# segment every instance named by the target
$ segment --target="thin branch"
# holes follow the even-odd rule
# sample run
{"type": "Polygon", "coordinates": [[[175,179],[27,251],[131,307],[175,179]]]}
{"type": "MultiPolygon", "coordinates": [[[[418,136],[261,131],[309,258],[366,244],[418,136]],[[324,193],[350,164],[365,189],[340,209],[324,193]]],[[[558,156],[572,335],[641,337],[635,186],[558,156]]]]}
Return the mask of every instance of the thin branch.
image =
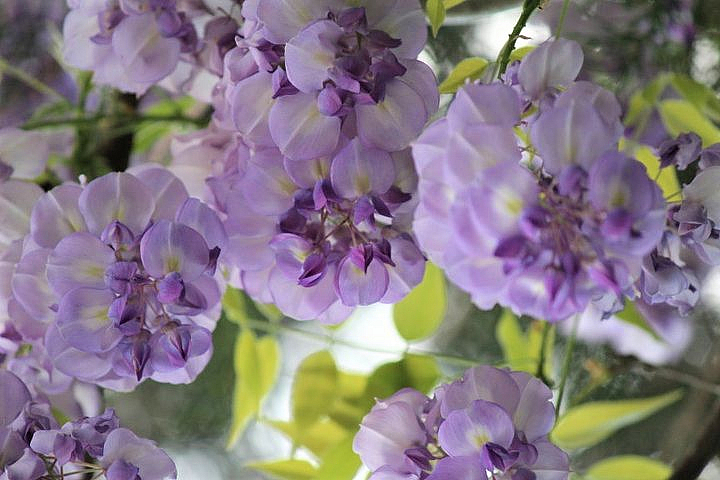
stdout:
{"type": "Polygon", "coordinates": [[[523,4],[523,9],[517,22],[507,41],[500,52],[497,59],[495,68],[497,73],[492,76],[498,78],[505,72],[510,59],[510,56],[521,33],[533,12],[541,5],[542,0],[525,0],[523,4]]]}

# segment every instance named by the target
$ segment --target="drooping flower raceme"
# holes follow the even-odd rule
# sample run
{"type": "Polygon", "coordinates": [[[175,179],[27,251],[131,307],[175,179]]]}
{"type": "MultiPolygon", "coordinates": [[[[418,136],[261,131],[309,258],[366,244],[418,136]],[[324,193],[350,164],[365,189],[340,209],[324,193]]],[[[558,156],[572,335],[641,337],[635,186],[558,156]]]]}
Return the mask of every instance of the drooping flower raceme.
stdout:
{"type": "Polygon", "coordinates": [[[349,142],[331,159],[325,158],[312,161],[291,161],[274,148],[252,151],[241,143],[235,145],[224,174],[209,179],[217,207],[227,215],[225,226],[229,237],[227,262],[239,270],[239,283],[251,296],[262,302],[273,302],[287,315],[303,320],[316,319],[332,323],[345,319],[356,306],[379,302],[394,303],[405,295],[423,278],[425,260],[409,233],[415,177],[408,151],[390,154],[381,150],[366,147],[356,138],[349,142]]]}
{"type": "Polygon", "coordinates": [[[197,32],[191,21],[192,5],[181,0],[73,0],[68,2],[72,9],[65,19],[63,30],[64,42],[63,53],[67,62],[77,68],[94,71],[94,82],[115,87],[121,90],[142,94],[150,87],[172,73],[176,68],[182,56],[196,53],[199,47],[197,32]]]}
{"type": "Polygon", "coordinates": [[[2,450],[0,457],[0,480],[37,480],[47,478],[63,478],[72,472],[86,471],[90,473],[102,474],[109,480],[162,480],[175,479],[177,475],[174,464],[168,455],[149,440],[139,438],[129,430],[119,427],[119,421],[113,410],[109,409],[100,415],[69,422],[60,427],[52,414],[50,404],[42,397],[33,398],[24,383],[12,373],[0,369],[0,443],[2,450]]]}
{"type": "Polygon", "coordinates": [[[484,480],[488,478],[511,480],[563,480],[568,478],[568,456],[549,441],[547,436],[554,423],[555,415],[551,401],[552,393],[541,381],[525,373],[480,366],[468,370],[461,380],[438,387],[432,399],[412,389],[403,389],[387,399],[379,401],[364,419],[354,440],[353,449],[372,472],[371,480],[484,480]]]}
{"type": "Polygon", "coordinates": [[[31,341],[40,337],[55,367],[66,374],[88,382],[118,389],[130,389],[145,378],[174,383],[191,382],[208,361],[212,351],[211,332],[219,315],[220,288],[215,278],[215,265],[226,241],[223,226],[216,214],[199,200],[190,198],[181,182],[164,168],[148,167],[128,173],[110,173],[85,185],[64,184],[46,193],[33,208],[30,235],[12,281],[12,289],[18,308],[12,318],[18,330],[31,341]]]}
{"type": "Polygon", "coordinates": [[[426,34],[424,15],[418,1],[381,1],[304,0],[293,2],[278,0],[245,1],[243,8],[244,23],[236,47],[226,55],[225,73],[216,95],[216,117],[229,130],[238,129],[250,146],[277,146],[290,160],[309,160],[333,154],[342,144],[342,137],[358,137],[366,147],[389,151],[403,150],[420,133],[430,115],[437,110],[438,96],[435,78],[428,66],[415,59],[425,44],[426,34]]]}
{"type": "Polygon", "coordinates": [[[420,201],[413,226],[419,241],[432,260],[445,269],[450,279],[472,294],[473,302],[486,309],[499,302],[519,313],[555,321],[584,311],[591,302],[604,316],[621,309],[626,297],[636,297],[635,283],[641,275],[643,259],[660,242],[665,226],[665,203],[659,188],[647,175],[644,165],[618,151],[617,144],[622,129],[619,104],[611,93],[588,82],[572,82],[582,63],[582,52],[575,42],[559,40],[541,45],[514,67],[505,84],[469,84],[459,92],[446,117],[426,130],[412,148],[418,173],[420,201]]]}

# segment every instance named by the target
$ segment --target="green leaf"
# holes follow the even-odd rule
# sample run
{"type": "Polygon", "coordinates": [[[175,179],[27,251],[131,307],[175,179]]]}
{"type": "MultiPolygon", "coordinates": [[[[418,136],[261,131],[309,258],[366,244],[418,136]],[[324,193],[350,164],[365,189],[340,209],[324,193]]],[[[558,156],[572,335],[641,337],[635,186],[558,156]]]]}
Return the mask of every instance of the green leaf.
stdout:
{"type": "Polygon", "coordinates": [[[655,339],[659,341],[664,341],[650,326],[642,315],[637,309],[634,302],[626,301],[625,307],[622,311],[615,314],[616,317],[629,324],[637,327],[649,334],[655,339]]]}
{"type": "Polygon", "coordinates": [[[454,93],[469,80],[472,81],[479,78],[488,65],[488,61],[479,57],[472,57],[463,60],[457,64],[455,68],[450,73],[446,79],[440,84],[439,89],[440,93],[449,94],[454,93]]]}
{"type": "Polygon", "coordinates": [[[681,94],[684,98],[693,104],[696,108],[716,122],[720,122],[720,99],[712,89],[694,80],[687,75],[679,74],[673,74],[670,78],[670,82],[677,92],[681,94]]]}
{"type": "Polygon", "coordinates": [[[308,427],[300,428],[293,422],[271,421],[266,422],[286,434],[295,444],[302,445],[307,448],[318,457],[322,457],[349,434],[357,429],[357,425],[355,425],[352,431],[343,427],[331,419],[325,418],[308,427]]]}
{"type": "Polygon", "coordinates": [[[433,357],[408,353],[401,361],[381,365],[369,376],[366,392],[369,398],[386,398],[402,388],[407,387],[414,388],[422,392],[429,392],[436,384],[440,377],[440,372],[436,361],[433,357]]]}
{"type": "Polygon", "coordinates": [[[642,146],[635,149],[634,154],[636,159],[645,165],[648,175],[651,179],[655,179],[662,191],[664,196],[668,197],[672,195],[676,195],[680,190],[680,186],[675,167],[672,166],[660,169],[660,162],[658,157],[654,155],[652,151],[649,147],[642,146]]]}
{"type": "Polygon", "coordinates": [[[247,467],[287,480],[310,480],[314,478],[317,472],[316,468],[308,462],[303,460],[280,460],[282,461],[250,463],[247,467]]]}
{"type": "Polygon", "coordinates": [[[299,367],[294,379],[292,393],[293,418],[300,428],[309,426],[316,422],[320,417],[329,413],[338,395],[338,371],[333,357],[326,349],[310,355],[303,360],[299,367]]]}
{"type": "Polygon", "coordinates": [[[232,420],[227,446],[230,449],[237,441],[250,420],[259,412],[262,401],[272,387],[277,377],[279,364],[279,346],[273,337],[267,336],[257,340],[253,332],[248,329],[242,329],[236,342],[234,355],[235,385],[233,397],[232,420]]]}
{"type": "Polygon", "coordinates": [[[665,126],[672,136],[676,136],[682,133],[689,132],[694,132],[702,138],[704,147],[720,142],[720,130],[709,120],[691,103],[685,100],[670,99],[660,102],[659,107],[660,115],[665,126]]]}
{"type": "Polygon", "coordinates": [[[448,10],[465,2],[467,0],[443,0],[443,4],[446,10],[448,10]]]}
{"type": "Polygon", "coordinates": [[[426,266],[425,274],[422,282],[402,300],[394,305],[393,315],[396,328],[402,337],[409,341],[415,341],[429,336],[436,330],[444,318],[446,310],[446,292],[445,281],[442,271],[434,265],[428,262],[426,266]]]}
{"type": "Polygon", "coordinates": [[[535,46],[524,46],[515,49],[511,52],[510,57],[510,62],[518,61],[523,59],[526,55],[536,48],[535,46]]]}
{"type": "Polygon", "coordinates": [[[649,398],[613,401],[600,401],[583,404],[570,409],[561,417],[551,434],[552,441],[564,449],[574,449],[592,446],[609,437],[618,430],[624,427],[638,422],[680,399],[683,394],[682,390],[676,390],[659,396],[649,398]]]}
{"type": "MultiPolygon", "coordinates": [[[[542,345],[544,322],[536,321],[531,324],[527,333],[523,332],[518,318],[509,310],[505,308],[496,326],[495,334],[503,352],[506,363],[511,369],[523,371],[533,374],[537,373],[542,345]]],[[[554,343],[554,331],[547,338],[544,370],[549,378],[552,370],[552,350],[554,343]]]]}
{"type": "Polygon", "coordinates": [[[313,480],[351,480],[354,476],[361,464],[359,456],[354,453],[352,449],[352,445],[354,434],[353,433],[337,444],[322,458],[322,464],[313,480]]]}
{"type": "Polygon", "coordinates": [[[438,31],[442,25],[445,19],[446,13],[446,9],[443,0],[427,0],[426,7],[426,13],[430,22],[432,30],[433,36],[437,36],[438,31]]]}
{"type": "Polygon", "coordinates": [[[667,480],[672,473],[672,469],[663,463],[647,457],[632,455],[622,455],[608,458],[594,464],[589,468],[584,476],[584,480],[667,480]]]}
{"type": "Polygon", "coordinates": [[[243,293],[239,290],[232,287],[228,287],[222,299],[223,310],[227,319],[243,327],[247,327],[247,322],[246,301],[243,293]]]}

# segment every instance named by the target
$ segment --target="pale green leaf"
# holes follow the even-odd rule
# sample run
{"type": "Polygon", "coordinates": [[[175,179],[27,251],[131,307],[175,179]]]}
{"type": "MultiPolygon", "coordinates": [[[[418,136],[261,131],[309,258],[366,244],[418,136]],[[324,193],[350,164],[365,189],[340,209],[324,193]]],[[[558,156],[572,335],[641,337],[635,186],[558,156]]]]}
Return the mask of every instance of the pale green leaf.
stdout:
{"type": "Polygon", "coordinates": [[[622,311],[615,314],[617,318],[629,324],[639,328],[649,334],[655,339],[659,341],[664,341],[658,335],[650,326],[642,315],[635,306],[634,302],[626,301],[625,307],[622,311]]]}
{"type": "Polygon", "coordinates": [[[276,340],[272,337],[264,337],[258,341],[252,331],[248,329],[242,329],[236,342],[234,354],[235,384],[234,388],[231,426],[227,445],[228,449],[235,444],[251,419],[258,414],[263,399],[271,389],[277,377],[279,364],[279,347],[276,340]]]}
{"type": "Polygon", "coordinates": [[[433,357],[408,353],[401,361],[381,365],[369,377],[366,392],[369,398],[387,398],[397,391],[405,387],[410,387],[425,393],[430,391],[436,384],[440,377],[440,372],[436,361],[433,357]]]}
{"type": "Polygon", "coordinates": [[[693,104],[696,108],[716,122],[720,121],[720,99],[712,89],[694,80],[687,75],[679,74],[673,74],[670,79],[672,86],[687,100],[693,104]]]}
{"type": "MultiPolygon", "coordinates": [[[[522,330],[519,320],[511,311],[506,309],[502,314],[496,326],[495,334],[503,352],[506,363],[511,369],[523,371],[533,374],[537,373],[542,346],[543,329],[544,322],[538,321],[532,323],[527,333],[522,330]]],[[[544,370],[549,377],[552,370],[552,350],[554,342],[554,329],[546,340],[546,350],[544,370]]]]}
{"type": "Polygon", "coordinates": [[[444,81],[439,86],[440,93],[449,94],[454,93],[468,81],[472,81],[479,78],[488,65],[488,61],[479,57],[472,57],[463,60],[457,64],[444,81]]]}
{"type": "Polygon", "coordinates": [[[583,404],[570,409],[561,417],[551,434],[551,438],[561,449],[572,449],[590,447],[609,437],[618,430],[624,427],[638,422],[680,399],[684,393],[680,390],[676,390],[659,396],[648,398],[612,401],[600,401],[583,404]]]}
{"type": "Polygon", "coordinates": [[[704,147],[720,142],[720,130],[691,103],[685,100],[670,99],[662,101],[659,105],[659,111],[664,125],[672,136],[676,136],[682,133],[693,132],[702,137],[704,147]]]}
{"type": "Polygon", "coordinates": [[[423,281],[401,301],[394,305],[393,315],[396,328],[402,337],[409,341],[416,341],[433,334],[443,320],[446,310],[446,290],[445,281],[442,271],[435,265],[427,263],[423,281]]]}
{"type": "Polygon", "coordinates": [[[354,476],[361,464],[359,456],[353,452],[352,445],[354,434],[350,434],[337,444],[323,456],[321,465],[314,480],[351,480],[354,476]]]}
{"type": "Polygon", "coordinates": [[[443,0],[427,0],[426,7],[426,13],[430,22],[431,27],[433,36],[436,36],[438,31],[442,25],[445,19],[446,13],[446,9],[443,0]]]}
{"type": "Polygon", "coordinates": [[[594,464],[589,468],[584,476],[584,480],[667,480],[672,473],[672,469],[664,463],[658,461],[647,457],[632,455],[622,455],[608,458],[594,464]]]}
{"type": "Polygon", "coordinates": [[[443,0],[443,4],[446,10],[448,10],[465,2],[467,0],[443,0]]]}
{"type": "Polygon", "coordinates": [[[294,379],[292,390],[293,419],[301,427],[309,426],[316,422],[320,417],[329,413],[338,395],[338,372],[334,359],[326,349],[307,356],[300,365],[294,379]]]}
{"type": "Polygon", "coordinates": [[[350,433],[356,431],[358,425],[355,425],[351,431],[347,429],[330,419],[326,418],[320,420],[308,427],[299,428],[294,422],[268,421],[270,425],[286,434],[295,444],[302,445],[319,457],[324,456],[329,450],[340,442],[350,433]]]}
{"type": "Polygon", "coordinates": [[[227,319],[241,326],[247,326],[247,322],[246,301],[244,295],[240,290],[230,287],[228,287],[222,299],[223,310],[227,319]]]}
{"type": "Polygon", "coordinates": [[[535,46],[524,46],[515,49],[511,52],[510,57],[510,62],[518,61],[523,59],[526,55],[536,48],[535,46]]]}
{"type": "Polygon", "coordinates": [[[659,158],[655,156],[650,148],[645,146],[635,148],[634,155],[636,159],[645,165],[649,177],[656,180],[665,197],[669,197],[677,194],[680,190],[680,184],[677,176],[675,167],[671,166],[661,169],[659,158]]]}
{"type": "Polygon", "coordinates": [[[261,462],[248,464],[247,467],[269,474],[281,479],[288,480],[310,480],[314,478],[317,472],[316,468],[308,462],[303,460],[291,460],[293,459],[270,462],[261,462]]]}

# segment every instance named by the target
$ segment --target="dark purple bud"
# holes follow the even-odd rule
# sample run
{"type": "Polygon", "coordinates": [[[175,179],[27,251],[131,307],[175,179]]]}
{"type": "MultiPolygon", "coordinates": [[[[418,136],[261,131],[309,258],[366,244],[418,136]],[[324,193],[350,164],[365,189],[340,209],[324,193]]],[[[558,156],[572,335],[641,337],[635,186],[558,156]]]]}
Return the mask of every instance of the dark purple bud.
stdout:
{"type": "Polygon", "coordinates": [[[303,215],[295,208],[293,207],[283,214],[280,218],[279,226],[281,231],[285,233],[292,233],[298,235],[302,235],[303,232],[307,223],[307,218],[303,215]]]}
{"type": "Polygon", "coordinates": [[[102,231],[100,239],[107,245],[117,250],[124,246],[130,246],[134,244],[135,240],[135,236],[131,230],[124,224],[116,220],[114,220],[102,231]]]}
{"type": "Polygon", "coordinates": [[[518,468],[513,471],[511,478],[511,480],[537,480],[536,474],[532,471],[525,468],[518,468]]]}
{"type": "Polygon", "coordinates": [[[318,180],[315,185],[313,189],[312,194],[313,206],[314,210],[320,210],[327,205],[327,198],[323,186],[323,180],[318,180]]]}
{"type": "Polygon", "coordinates": [[[335,20],[337,24],[347,30],[364,30],[367,26],[367,21],[365,9],[364,7],[356,7],[352,8],[348,8],[340,12],[337,16],[335,20]]]}
{"type": "Polygon", "coordinates": [[[138,381],[142,380],[144,371],[151,354],[151,348],[149,344],[149,340],[151,336],[150,332],[146,330],[141,330],[137,335],[120,344],[121,354],[122,359],[126,365],[135,375],[138,381]]]}
{"type": "Polygon", "coordinates": [[[509,452],[504,447],[488,441],[485,445],[481,454],[481,461],[487,469],[491,471],[495,469],[502,471],[507,470],[517,459],[519,455],[518,452],[509,452]]]}
{"type": "Polygon", "coordinates": [[[119,427],[119,420],[113,409],[106,409],[103,414],[95,417],[86,417],[73,422],[72,427],[72,436],[79,441],[85,451],[93,457],[97,458],[103,456],[103,448],[107,435],[113,430],[119,427]]]}
{"type": "Polygon", "coordinates": [[[675,139],[667,140],[660,144],[658,148],[658,153],[660,157],[660,166],[663,168],[674,164],[679,170],[683,170],[687,168],[689,164],[696,160],[700,154],[702,146],[702,140],[697,134],[691,132],[681,134],[675,139]]]}
{"type": "Polygon", "coordinates": [[[541,232],[548,226],[549,219],[547,210],[538,205],[533,205],[524,209],[519,220],[519,225],[520,229],[526,237],[536,240],[539,239],[541,232]]]}
{"type": "Polygon", "coordinates": [[[176,322],[172,321],[163,326],[162,330],[167,340],[167,344],[163,343],[163,347],[171,358],[175,358],[178,365],[184,365],[188,358],[191,339],[191,334],[190,327],[186,326],[182,326],[176,322]]]}
{"type": "Polygon", "coordinates": [[[378,242],[374,244],[374,256],[384,263],[393,266],[397,266],[392,260],[392,248],[390,243],[387,239],[383,239],[378,242]]]}
{"type": "Polygon", "coordinates": [[[703,150],[700,154],[699,168],[703,169],[707,168],[711,166],[716,166],[720,165],[720,143],[716,143],[703,150]]]}
{"type": "Polygon", "coordinates": [[[183,280],[181,276],[178,272],[172,272],[159,281],[157,287],[157,300],[164,304],[172,304],[177,302],[184,294],[185,289],[183,280]]]}
{"type": "Polygon", "coordinates": [[[431,471],[432,467],[431,460],[435,460],[433,456],[426,447],[415,447],[405,450],[405,455],[416,465],[422,470],[427,471],[431,471]]]}
{"type": "Polygon", "coordinates": [[[371,30],[366,37],[371,47],[379,49],[390,48],[395,48],[399,47],[402,43],[401,39],[394,38],[384,31],[380,30],[371,30]]]}
{"type": "Polygon", "coordinates": [[[126,295],[122,295],[114,300],[111,304],[108,310],[108,315],[113,321],[113,325],[121,331],[124,335],[129,336],[137,335],[141,331],[145,306],[139,298],[126,295]]]}
{"type": "Polygon", "coordinates": [[[385,203],[380,197],[376,196],[371,196],[371,200],[376,212],[381,215],[392,219],[392,215],[388,207],[385,203]]]}
{"type": "Polygon", "coordinates": [[[706,209],[700,204],[692,202],[683,202],[678,210],[672,214],[672,220],[678,223],[678,235],[683,236],[689,236],[694,240],[698,242],[703,242],[709,238],[714,227],[713,222],[708,219],[706,209]]]}
{"type": "Polygon", "coordinates": [[[327,269],[327,260],[325,255],[320,253],[313,253],[307,257],[303,263],[300,275],[298,281],[299,284],[304,287],[311,287],[317,284],[325,276],[327,269]]]}
{"type": "MultiPolygon", "coordinates": [[[[295,193],[294,198],[294,205],[296,209],[303,210],[315,210],[316,208],[315,189],[305,189],[303,190],[299,190],[295,193]]],[[[324,207],[324,202],[322,204],[324,207]]]]}
{"type": "Polygon", "coordinates": [[[526,238],[520,235],[514,235],[514,236],[503,238],[497,245],[493,254],[497,257],[505,259],[515,259],[521,256],[525,251],[527,242],[526,238]]]}
{"type": "Polygon", "coordinates": [[[4,162],[0,159],[0,182],[4,182],[5,181],[11,177],[13,172],[14,172],[14,168],[6,163],[4,162]]]}
{"type": "Polygon", "coordinates": [[[412,195],[404,192],[397,186],[393,185],[388,191],[381,195],[381,197],[386,204],[397,205],[404,203],[412,199],[412,195]]]}
{"type": "Polygon", "coordinates": [[[174,10],[161,10],[156,17],[156,21],[158,29],[163,37],[174,37],[180,30],[183,25],[182,19],[178,12],[174,10]]]}

